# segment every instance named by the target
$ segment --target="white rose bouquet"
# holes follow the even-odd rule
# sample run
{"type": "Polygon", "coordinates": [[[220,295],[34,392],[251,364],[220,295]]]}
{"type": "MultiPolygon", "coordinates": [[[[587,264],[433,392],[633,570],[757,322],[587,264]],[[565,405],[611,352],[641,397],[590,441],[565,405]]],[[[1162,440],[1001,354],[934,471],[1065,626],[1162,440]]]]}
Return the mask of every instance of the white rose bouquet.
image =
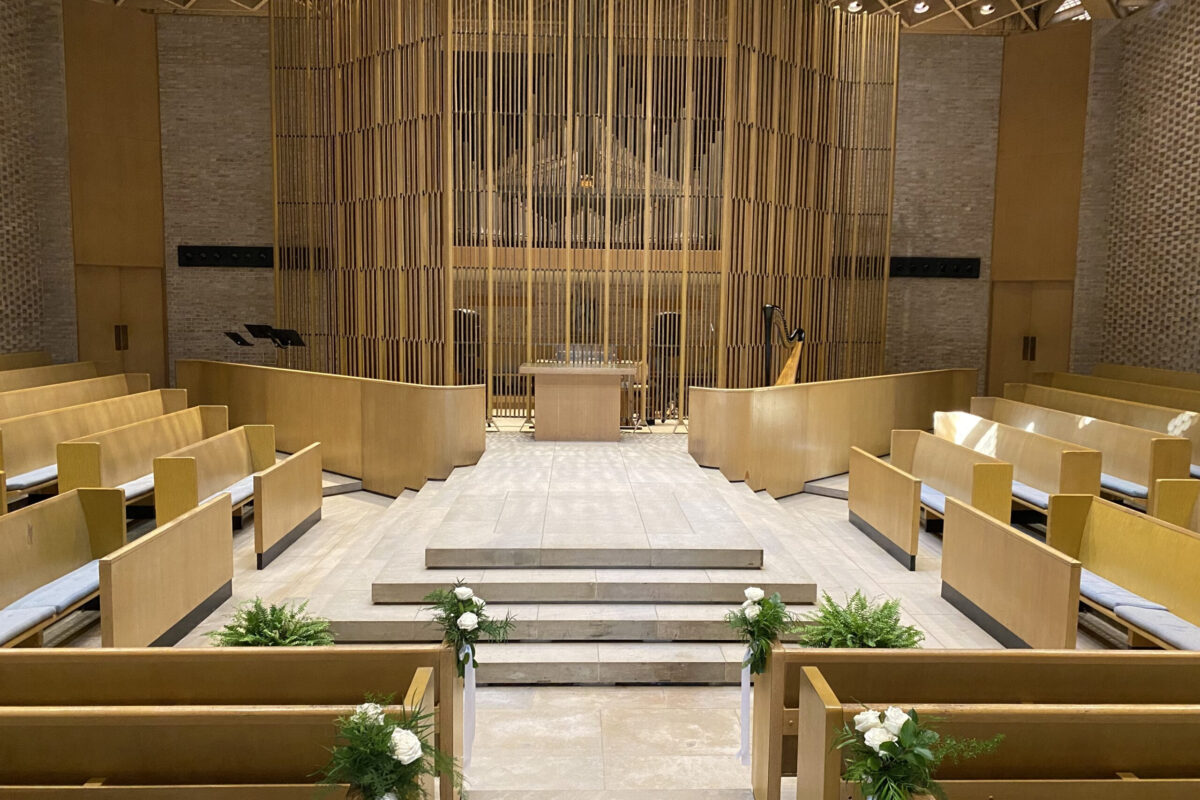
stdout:
{"type": "Polygon", "coordinates": [[[429,800],[422,786],[422,778],[432,774],[461,786],[461,775],[453,758],[436,749],[427,741],[433,726],[430,714],[410,713],[401,708],[390,714],[392,698],[371,696],[350,715],[338,719],[338,743],[332,748],[330,761],[322,773],[322,784],[350,784],[350,796],[362,800],[429,800]]]}
{"type": "Polygon", "coordinates": [[[459,678],[463,677],[468,663],[476,667],[475,652],[477,643],[484,637],[491,641],[501,642],[506,640],[514,624],[514,617],[509,613],[502,619],[492,618],[487,611],[487,603],[475,594],[471,588],[458,581],[452,589],[431,592],[424,599],[435,613],[434,622],[442,628],[444,642],[455,650],[458,659],[457,666],[459,678]]]}
{"type": "Polygon", "coordinates": [[[988,741],[942,737],[934,730],[921,722],[915,710],[908,711],[892,706],[882,712],[869,708],[858,714],[838,734],[834,745],[844,753],[843,781],[859,784],[862,794],[875,800],[909,800],[914,797],[930,795],[937,798],[945,798],[945,793],[933,778],[937,768],[947,758],[957,762],[994,752],[1004,738],[1001,734],[988,741]]]}
{"type": "Polygon", "coordinates": [[[787,608],[777,592],[768,597],[762,589],[757,587],[749,587],[745,589],[745,600],[740,608],[728,613],[725,619],[747,645],[748,653],[744,666],[749,666],[752,673],[762,674],[771,648],[782,636],[795,630],[798,620],[787,608]]]}

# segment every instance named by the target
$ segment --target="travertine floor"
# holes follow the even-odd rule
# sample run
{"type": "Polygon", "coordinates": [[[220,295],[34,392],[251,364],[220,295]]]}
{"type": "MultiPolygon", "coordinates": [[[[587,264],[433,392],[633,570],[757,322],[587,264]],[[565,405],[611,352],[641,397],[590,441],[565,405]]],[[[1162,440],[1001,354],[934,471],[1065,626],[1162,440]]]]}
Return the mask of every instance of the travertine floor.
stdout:
{"type": "MultiPolygon", "coordinates": [[[[480,688],[475,759],[467,775],[473,800],[550,800],[631,800],[635,798],[749,800],[749,771],[734,757],[738,746],[738,691],[736,687],[534,687],[508,686],[480,688]]],[[[923,534],[917,572],[908,572],[847,522],[845,501],[805,494],[777,500],[745,491],[746,509],[761,503],[764,516],[776,517],[781,508],[793,523],[787,531],[755,532],[795,560],[819,587],[838,598],[858,588],[875,597],[892,596],[902,599],[905,619],[926,632],[926,647],[995,648],[1000,646],[939,597],[940,538],[923,534]]],[[[374,522],[412,502],[413,492],[395,500],[361,491],[326,497],[323,520],[264,571],[254,570],[252,525],[235,535],[235,596],[180,644],[190,647],[206,643],[203,634],[227,621],[236,602],[256,596],[275,602],[313,598],[315,603],[346,591],[365,591],[394,548],[374,522]]],[[[655,446],[686,452],[686,436],[655,436],[655,446]]],[[[71,644],[98,646],[98,625],[76,635],[71,644]]],[[[1102,642],[1081,631],[1080,647],[1100,647],[1102,642]]],[[[517,461],[523,445],[509,441],[517,461]]]]}

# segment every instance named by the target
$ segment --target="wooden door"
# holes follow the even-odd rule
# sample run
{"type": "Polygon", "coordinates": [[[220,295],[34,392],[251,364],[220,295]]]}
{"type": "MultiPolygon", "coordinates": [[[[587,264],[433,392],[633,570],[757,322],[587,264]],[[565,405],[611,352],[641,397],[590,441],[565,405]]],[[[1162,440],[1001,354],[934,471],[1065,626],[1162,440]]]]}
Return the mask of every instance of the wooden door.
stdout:
{"type": "Polygon", "coordinates": [[[163,272],[160,268],[118,267],[79,265],[76,269],[77,314],[80,360],[94,360],[104,373],[138,372],[150,373],[152,386],[161,387],[167,384],[163,272]]]}
{"type": "Polygon", "coordinates": [[[1069,367],[1073,293],[1073,283],[1066,281],[994,281],[992,291],[989,337],[987,392],[992,395],[1002,395],[1005,382],[1028,382],[1036,371],[1066,371],[1069,367]]]}

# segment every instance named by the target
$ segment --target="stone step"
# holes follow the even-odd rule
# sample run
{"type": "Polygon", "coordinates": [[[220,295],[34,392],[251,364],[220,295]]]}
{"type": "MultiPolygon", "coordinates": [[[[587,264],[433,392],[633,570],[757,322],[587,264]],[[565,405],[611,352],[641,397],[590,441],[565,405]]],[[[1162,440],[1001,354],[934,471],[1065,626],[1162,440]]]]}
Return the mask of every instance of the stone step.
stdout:
{"type": "Polygon", "coordinates": [[[742,644],[682,642],[656,643],[589,642],[585,643],[524,643],[482,644],[478,649],[479,668],[476,681],[482,685],[527,684],[649,684],[672,683],[701,684],[735,684],[740,681],[741,663],[745,650],[742,644]]]}
{"type": "Polygon", "coordinates": [[[519,569],[461,570],[397,569],[384,568],[372,585],[371,601],[377,604],[420,604],[428,593],[453,584],[456,579],[464,580],[480,596],[495,603],[678,603],[741,604],[746,586],[759,586],[769,595],[777,591],[787,604],[811,604],[816,602],[817,585],[802,575],[770,569],[753,570],[699,569],[519,569]]]}
{"type": "Polygon", "coordinates": [[[562,568],[740,568],[757,569],[763,565],[763,550],[756,546],[746,547],[701,546],[691,546],[695,538],[689,534],[655,536],[651,533],[648,546],[607,546],[600,540],[585,546],[556,547],[552,546],[454,547],[441,546],[436,536],[425,550],[425,565],[431,568],[534,568],[539,567],[562,568]]]}
{"type": "MultiPolygon", "coordinates": [[[[497,604],[488,606],[489,613],[497,618],[511,612],[516,621],[509,641],[565,642],[570,641],[691,642],[737,642],[737,636],[723,619],[731,605],[569,604],[497,604]]],[[[421,605],[388,605],[356,609],[343,608],[331,620],[338,643],[380,643],[440,641],[442,631],[432,623],[434,613],[421,605]]]]}

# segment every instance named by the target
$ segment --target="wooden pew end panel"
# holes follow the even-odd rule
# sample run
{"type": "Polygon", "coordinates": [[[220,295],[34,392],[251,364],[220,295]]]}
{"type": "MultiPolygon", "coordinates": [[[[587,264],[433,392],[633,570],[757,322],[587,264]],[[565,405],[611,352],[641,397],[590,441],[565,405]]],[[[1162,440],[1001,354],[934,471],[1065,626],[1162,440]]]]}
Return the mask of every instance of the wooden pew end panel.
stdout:
{"type": "Polygon", "coordinates": [[[257,568],[261,570],[266,567],[321,519],[323,498],[321,445],[318,441],[254,476],[255,544],[257,568]]]}

